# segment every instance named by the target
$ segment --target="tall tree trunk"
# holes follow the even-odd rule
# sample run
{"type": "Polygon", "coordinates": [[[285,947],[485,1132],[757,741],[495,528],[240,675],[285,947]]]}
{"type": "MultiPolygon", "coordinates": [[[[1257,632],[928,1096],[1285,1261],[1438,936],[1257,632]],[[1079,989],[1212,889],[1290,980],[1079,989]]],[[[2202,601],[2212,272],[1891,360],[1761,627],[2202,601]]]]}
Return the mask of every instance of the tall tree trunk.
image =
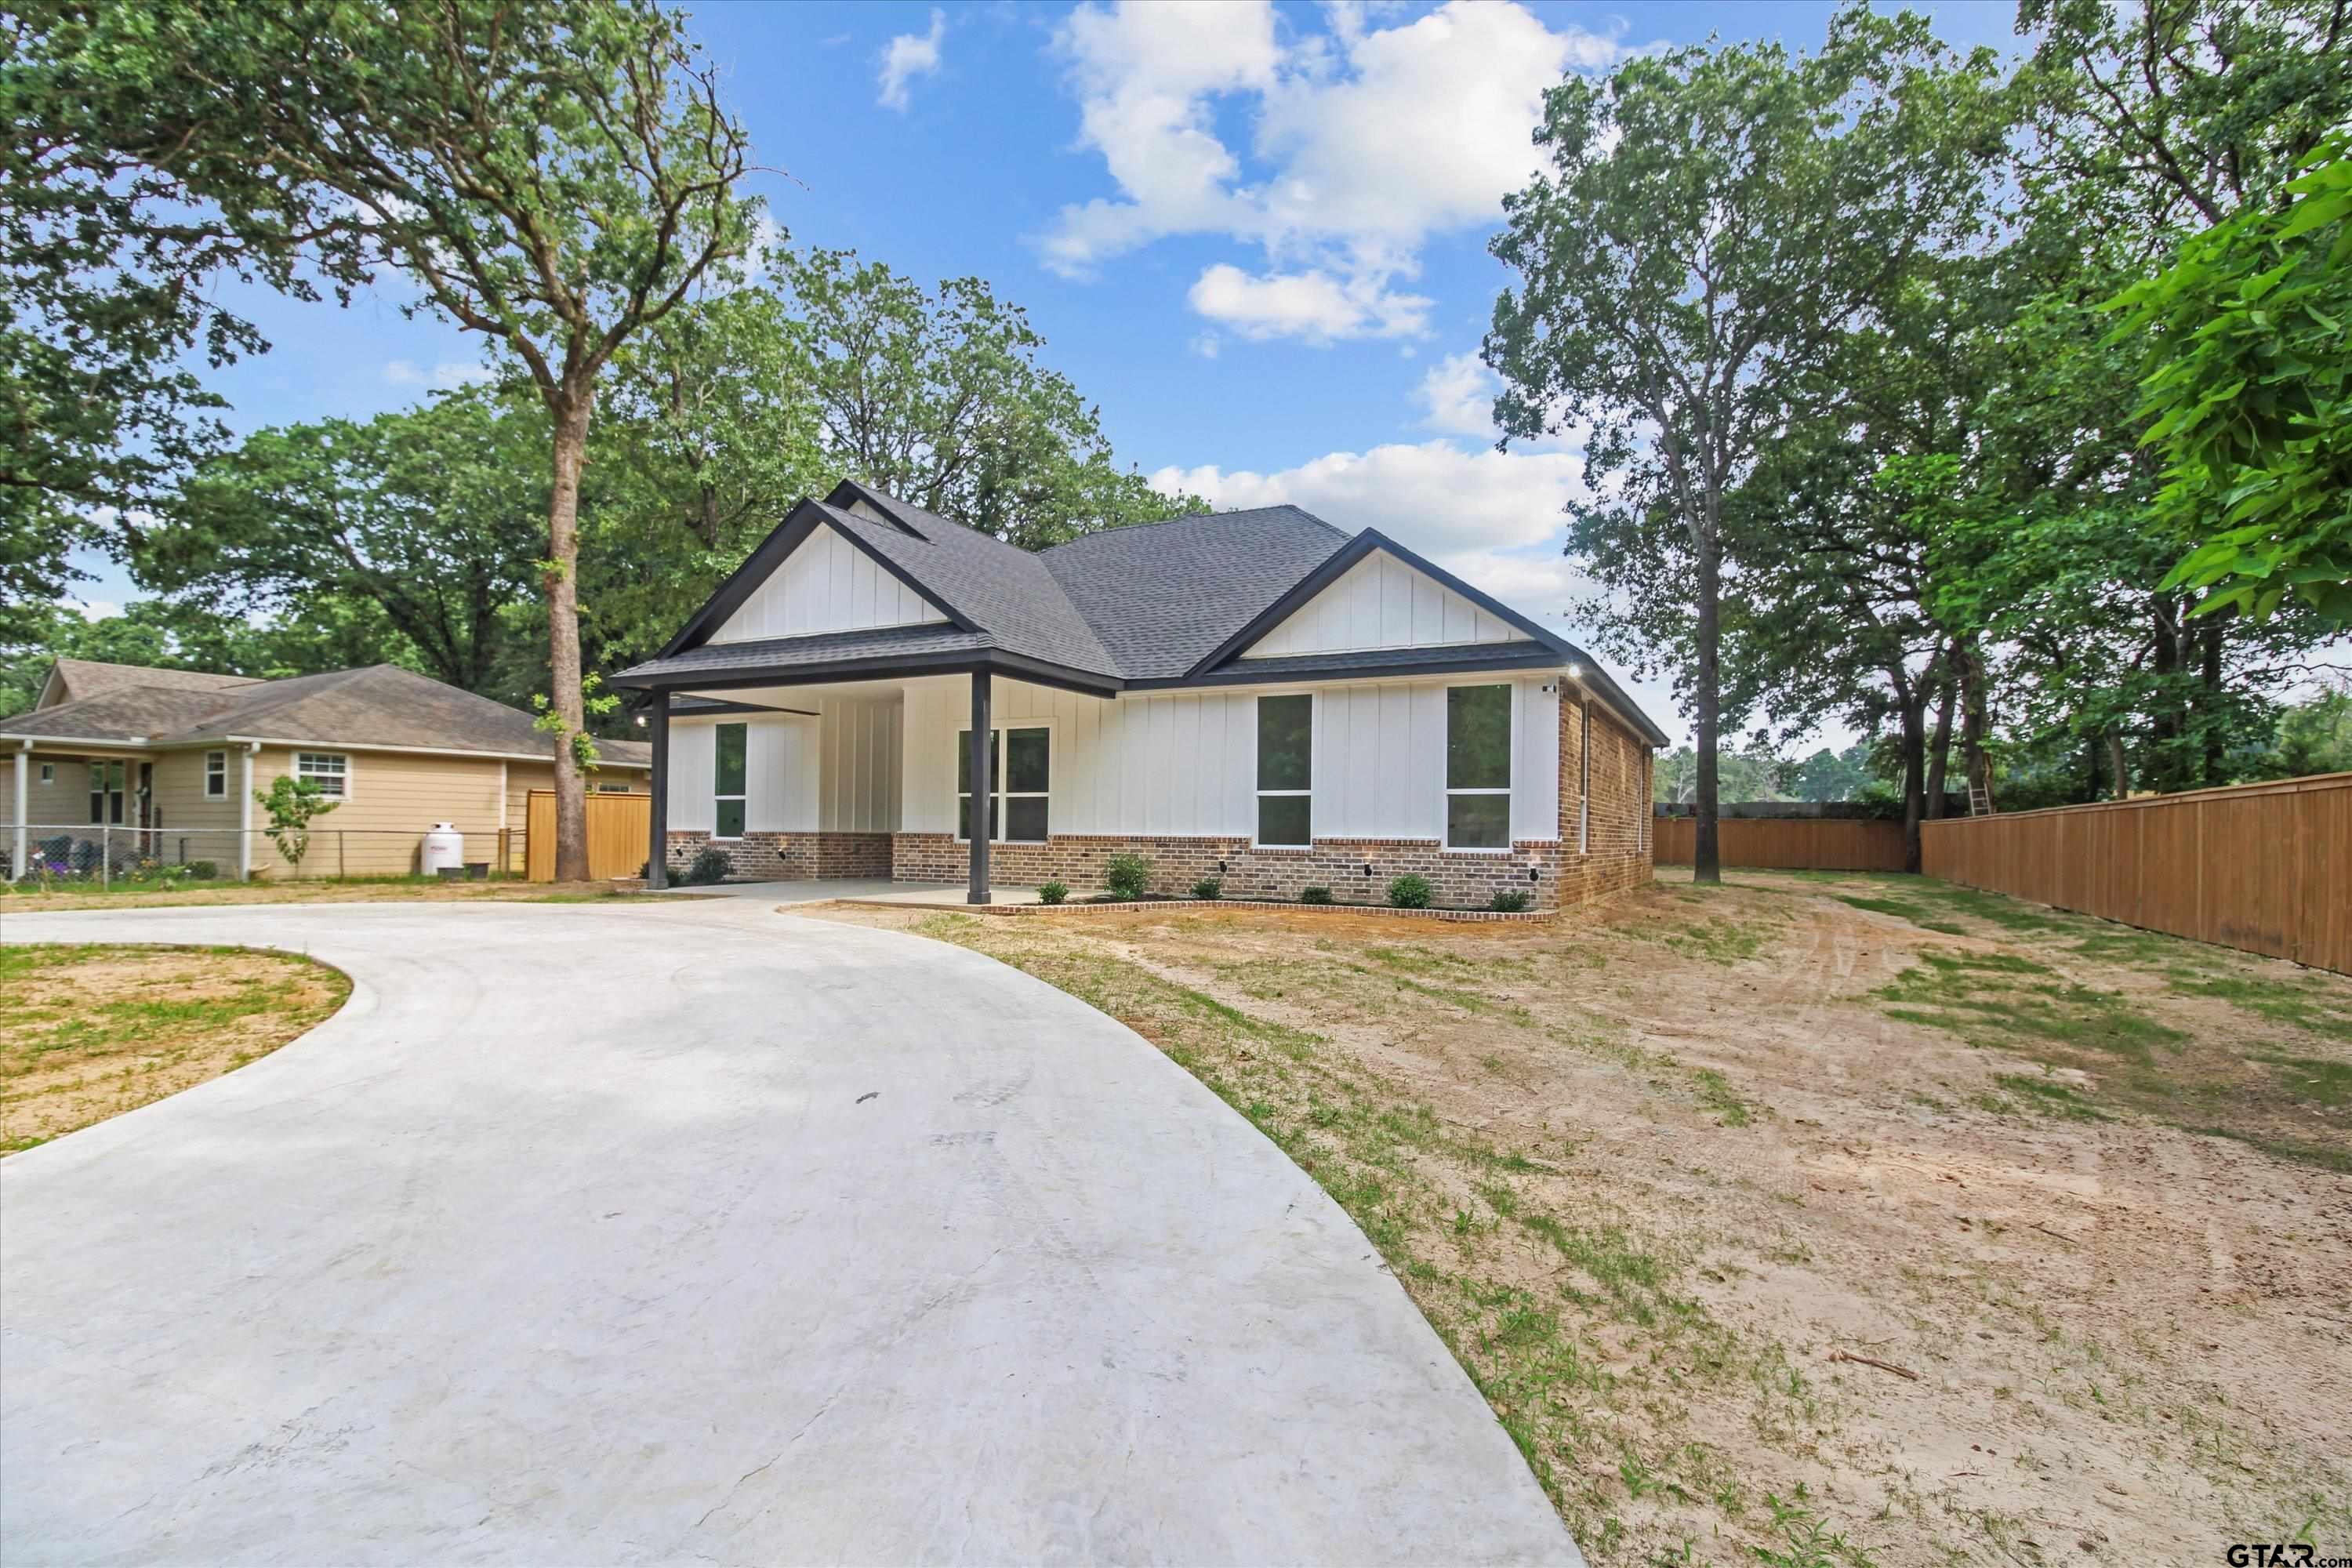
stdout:
{"type": "Polygon", "coordinates": [[[2225,744],[2221,714],[2222,659],[2227,619],[2235,610],[2222,610],[2206,617],[2197,637],[2200,647],[2200,682],[2193,711],[2203,745],[2202,783],[2206,787],[2218,787],[2224,783],[2225,744]]]}
{"type": "Polygon", "coordinates": [[[2143,784],[2166,793],[2180,788],[2185,770],[2180,744],[2185,730],[2185,704],[2175,678],[2182,668],[2179,621],[2179,606],[2171,599],[2159,596],[2153,603],[2150,668],[2157,677],[2148,744],[2143,768],[2143,784]]]}
{"type": "Polygon", "coordinates": [[[549,551],[543,581],[549,617],[551,706],[562,723],[554,755],[556,816],[554,877],[561,881],[584,880],[588,876],[584,780],[573,748],[573,738],[585,728],[578,615],[578,544],[577,514],[581,473],[593,396],[593,384],[551,398],[553,474],[549,516],[549,551]]]}
{"type": "Polygon", "coordinates": [[[1711,527],[1698,550],[1697,571],[1696,791],[1694,882],[1720,883],[1718,739],[1720,694],[1720,573],[1721,549],[1719,537],[1711,527]]]}
{"type": "Polygon", "coordinates": [[[2120,728],[2108,730],[2105,739],[2109,752],[2113,780],[2113,798],[2120,800],[2127,797],[2130,790],[2127,753],[2120,728]]]}
{"type": "Polygon", "coordinates": [[[1900,728],[1906,845],[1906,870],[1917,873],[1922,864],[1922,823],[1925,814],[1925,710],[1927,686],[1924,679],[1915,682],[1900,662],[1888,667],[1887,672],[1896,700],[1900,728]]]}
{"type": "Polygon", "coordinates": [[[1939,819],[1947,816],[1947,781],[1956,683],[1948,674],[1937,684],[1937,716],[1928,752],[1926,788],[1925,815],[1927,819],[1939,819]]]}
{"type": "Polygon", "coordinates": [[[1975,792],[1981,790],[1989,806],[1992,799],[1990,761],[1985,743],[1989,729],[1989,676],[1979,647],[1972,640],[1955,645],[1955,662],[1960,694],[1962,751],[1966,778],[1972,795],[1971,809],[1975,792]]]}
{"type": "Polygon", "coordinates": [[[2085,804],[2095,802],[2100,798],[2100,737],[2094,733],[2084,736],[2084,761],[2086,768],[2086,785],[2081,799],[2085,804]]]}

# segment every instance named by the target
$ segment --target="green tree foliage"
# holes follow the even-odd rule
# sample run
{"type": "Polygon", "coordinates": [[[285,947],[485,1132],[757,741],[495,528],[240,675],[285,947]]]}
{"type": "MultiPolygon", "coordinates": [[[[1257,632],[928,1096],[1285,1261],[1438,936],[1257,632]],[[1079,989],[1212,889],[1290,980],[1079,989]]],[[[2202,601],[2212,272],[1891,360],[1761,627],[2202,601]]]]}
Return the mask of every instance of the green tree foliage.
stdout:
{"type": "Polygon", "coordinates": [[[932,294],[880,262],[861,262],[850,252],[819,250],[774,259],[799,318],[796,335],[816,405],[825,456],[842,472],[1027,549],[1042,549],[1093,531],[1211,510],[1200,497],[1160,495],[1138,472],[1117,467],[1096,405],[1087,403],[1067,378],[1037,363],[1042,341],[1021,308],[1003,301],[979,278],[950,279],[932,294]]]}
{"type": "Polygon", "coordinates": [[[315,780],[278,775],[268,791],[252,791],[253,800],[263,807],[268,818],[266,833],[298,877],[310,844],[310,825],[317,817],[336,809],[341,803],[325,795],[315,780]]]}
{"type": "MultiPolygon", "coordinates": [[[[356,7],[325,0],[230,7],[176,1],[136,7],[95,4],[71,7],[100,132],[126,163],[176,172],[189,193],[222,213],[230,235],[264,256],[303,255],[348,293],[389,267],[422,290],[419,304],[495,342],[546,405],[551,440],[541,591],[548,625],[552,710],[576,732],[584,725],[578,629],[578,503],[582,466],[598,385],[612,357],[634,334],[677,307],[711,266],[749,249],[759,206],[737,189],[750,164],[746,136],[719,103],[715,71],[685,34],[682,16],[646,0],[446,0],[427,6],[356,7]]],[[[556,769],[558,876],[585,874],[583,784],[564,746],[556,769]]]]}
{"type": "Polygon", "coordinates": [[[2234,609],[2265,621],[2292,595],[2336,626],[2352,626],[2352,144],[2340,132],[2306,156],[2307,171],[2285,187],[2294,199],[2284,211],[2255,204],[2184,242],[2170,268],[2122,292],[2114,304],[2127,312],[2117,335],[2151,340],[2141,414],[2151,421],[2147,437],[2167,458],[2166,483],[2155,500],[2158,521],[2202,541],[2159,585],[2201,593],[2195,615],[2234,609]]]}
{"type": "Polygon", "coordinates": [[[1885,17],[1858,8],[1839,16],[1819,57],[1792,57],[1777,45],[1702,47],[1634,58],[1603,82],[1572,76],[1549,93],[1536,139],[1550,167],[1506,203],[1507,226],[1492,249],[1521,279],[1498,300],[1483,354],[1506,383],[1496,414],[1507,438],[1524,439],[1589,425],[1588,466],[1617,487],[1573,510],[1570,551],[1633,606],[1624,643],[1677,648],[1696,731],[1697,879],[1719,879],[1716,836],[1724,587],[1742,552],[1726,527],[1732,495],[1821,392],[1820,372],[1852,327],[1900,286],[1916,256],[1966,244],[1984,156],[2000,127],[1976,107],[1994,73],[1990,55],[1957,59],[1914,14],[1885,17]]]}
{"type": "Polygon", "coordinates": [[[337,420],[262,430],[201,466],[138,556],[142,585],[249,615],[284,616],[323,596],[373,605],[425,674],[467,689],[497,695],[508,606],[531,593],[546,531],[545,418],[535,404],[487,389],[472,389],[362,423],[337,420]]]}

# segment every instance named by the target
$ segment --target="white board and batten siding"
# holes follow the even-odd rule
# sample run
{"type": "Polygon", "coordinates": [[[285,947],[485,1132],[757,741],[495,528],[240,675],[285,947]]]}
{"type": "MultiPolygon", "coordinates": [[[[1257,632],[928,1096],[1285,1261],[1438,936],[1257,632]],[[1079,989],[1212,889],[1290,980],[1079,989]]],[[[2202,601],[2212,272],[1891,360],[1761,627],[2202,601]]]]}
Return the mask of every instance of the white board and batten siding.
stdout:
{"type": "MultiPolygon", "coordinates": [[[[1256,818],[1256,689],[1132,694],[1112,700],[1000,679],[992,698],[993,720],[1003,729],[1041,723],[1052,730],[1049,822],[1054,835],[1251,837],[1256,818]]],[[[1313,776],[1315,833],[1318,838],[1443,838],[1447,685],[1477,682],[1459,680],[1316,685],[1313,776]]],[[[961,681],[909,685],[905,713],[902,826],[908,832],[949,832],[955,824],[956,739],[968,721],[968,689],[961,681]]],[[[1498,678],[1514,690],[1513,837],[1547,841],[1558,837],[1558,677],[1538,672],[1498,678]]]]}
{"type": "Polygon", "coordinates": [[[746,739],[745,824],[746,832],[896,831],[899,774],[900,703],[894,697],[819,699],[814,714],[745,713],[673,719],[670,731],[669,826],[673,830],[709,832],[715,828],[716,731],[723,723],[742,723],[746,739]]]}
{"type": "Polygon", "coordinates": [[[1373,551],[1239,655],[1245,659],[1327,653],[1524,640],[1527,633],[1385,552],[1373,551]]]}
{"type": "Polygon", "coordinates": [[[819,525],[723,623],[709,640],[724,643],[946,622],[945,615],[832,527],[819,525]]]}

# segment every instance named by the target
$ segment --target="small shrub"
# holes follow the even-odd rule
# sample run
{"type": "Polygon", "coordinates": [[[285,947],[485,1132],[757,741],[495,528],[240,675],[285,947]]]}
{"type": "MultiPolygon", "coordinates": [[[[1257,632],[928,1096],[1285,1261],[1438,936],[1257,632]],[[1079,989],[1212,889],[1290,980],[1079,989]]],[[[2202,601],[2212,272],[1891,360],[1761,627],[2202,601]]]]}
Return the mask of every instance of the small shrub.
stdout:
{"type": "Polygon", "coordinates": [[[1222,890],[1222,879],[1213,876],[1201,878],[1193,886],[1192,891],[1194,898],[1206,900],[1213,900],[1220,898],[1222,890]]]}
{"type": "Polygon", "coordinates": [[[706,846],[695,857],[689,865],[676,879],[677,886],[713,885],[724,880],[734,871],[729,852],[713,846],[706,846]]]}
{"type": "Polygon", "coordinates": [[[1039,902],[1047,905],[1060,905],[1067,899],[1069,888],[1058,879],[1049,879],[1038,885],[1039,902]]]}
{"type": "Polygon", "coordinates": [[[1313,905],[1329,905],[1334,901],[1332,890],[1328,886],[1315,885],[1303,888],[1300,894],[1300,900],[1304,903],[1313,905]]]}
{"type": "Polygon", "coordinates": [[[1529,894],[1523,890],[1496,891],[1490,903],[1489,909],[1497,912],[1521,912],[1528,909],[1530,900],[1529,894]]]}
{"type": "Polygon", "coordinates": [[[1388,900],[1391,906],[1401,909],[1423,909],[1430,905],[1433,889],[1428,879],[1417,874],[1407,873],[1392,879],[1387,886],[1388,900]]]}
{"type": "Polygon", "coordinates": [[[220,875],[216,862],[210,860],[193,860],[185,863],[184,873],[187,879],[193,881],[206,881],[217,879],[220,875]]]}
{"type": "Polygon", "coordinates": [[[1112,856],[1107,867],[1104,880],[1108,890],[1123,901],[1142,898],[1149,885],[1153,863],[1144,855],[1129,852],[1112,856]]]}

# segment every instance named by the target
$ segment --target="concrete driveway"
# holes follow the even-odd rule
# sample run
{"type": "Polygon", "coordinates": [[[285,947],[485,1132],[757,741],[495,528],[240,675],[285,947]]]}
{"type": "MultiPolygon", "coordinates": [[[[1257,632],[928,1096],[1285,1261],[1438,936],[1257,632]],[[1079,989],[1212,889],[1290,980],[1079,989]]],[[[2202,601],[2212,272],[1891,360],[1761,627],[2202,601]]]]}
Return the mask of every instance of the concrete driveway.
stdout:
{"type": "Polygon", "coordinates": [[[0,1561],[47,1563],[1155,1562],[1159,1563],[1577,1562],[1574,1548],[1506,1434],[1349,1219],[1251,1126],[1123,1026],[989,959],[915,938],[788,917],[738,900],[616,906],[381,904],[0,916],[0,939],[236,942],[310,952],[354,977],[350,1005],[308,1037],[221,1079],[0,1163],[0,1561]]]}

